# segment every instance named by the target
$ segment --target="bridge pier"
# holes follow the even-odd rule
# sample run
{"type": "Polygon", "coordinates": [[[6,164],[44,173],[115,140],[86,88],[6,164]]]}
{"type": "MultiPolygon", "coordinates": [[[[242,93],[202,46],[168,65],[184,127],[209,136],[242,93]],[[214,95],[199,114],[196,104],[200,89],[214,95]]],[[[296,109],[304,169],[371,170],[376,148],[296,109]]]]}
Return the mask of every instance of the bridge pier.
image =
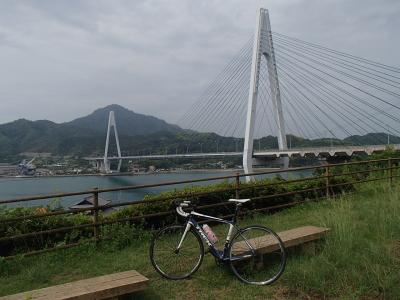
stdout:
{"type": "MultiPolygon", "coordinates": [[[[243,165],[245,173],[253,173],[253,165],[257,164],[257,161],[254,157],[254,151],[253,147],[254,139],[254,130],[256,114],[261,62],[263,56],[267,62],[268,76],[274,114],[278,129],[278,142],[279,150],[287,150],[287,145],[283,114],[277,69],[272,38],[272,34],[268,10],[261,8],[258,15],[254,42],[252,59],[250,83],[246,124],[243,158],[243,165]]],[[[288,166],[289,158],[283,159],[284,167],[288,166]]],[[[252,176],[247,176],[245,180],[249,181],[253,180],[252,176]]]]}
{"type": "Polygon", "coordinates": [[[118,165],[116,172],[120,172],[122,161],[121,156],[122,158],[120,147],[118,134],[116,124],[115,118],[114,111],[110,111],[109,114],[109,118],[107,132],[105,148],[103,161],[101,162],[100,171],[103,173],[108,174],[113,172],[111,169],[111,164],[108,155],[109,142],[111,130],[112,127],[114,130],[114,135],[116,142],[118,156],[119,160],[118,165]]]}
{"type": "Polygon", "coordinates": [[[98,163],[99,168],[98,168],[101,173],[106,174],[107,174],[111,173],[110,168],[110,161],[108,160],[103,160],[98,163]]]}
{"type": "Polygon", "coordinates": [[[351,157],[346,155],[344,156],[329,156],[325,158],[325,161],[330,164],[344,163],[349,161],[351,158],[351,157]]]}

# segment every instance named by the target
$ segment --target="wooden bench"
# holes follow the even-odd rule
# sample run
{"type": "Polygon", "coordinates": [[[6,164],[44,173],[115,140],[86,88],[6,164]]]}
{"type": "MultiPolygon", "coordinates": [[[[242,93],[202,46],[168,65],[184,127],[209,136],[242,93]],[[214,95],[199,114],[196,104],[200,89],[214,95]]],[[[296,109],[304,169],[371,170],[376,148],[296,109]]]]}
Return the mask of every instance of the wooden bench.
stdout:
{"type": "MultiPolygon", "coordinates": [[[[330,229],[326,228],[313,226],[298,227],[300,228],[291,229],[286,231],[280,232],[278,234],[287,249],[288,248],[305,244],[314,241],[318,240],[326,236],[330,229]]],[[[256,248],[262,253],[266,254],[274,251],[279,249],[279,246],[275,238],[273,238],[269,235],[263,236],[248,240],[251,245],[256,248]]],[[[238,254],[248,248],[244,241],[238,242],[234,245],[234,253],[238,254]]]]}
{"type": "Polygon", "coordinates": [[[135,270],[128,271],[87,279],[77,281],[36,290],[8,296],[1,297],[0,300],[32,300],[36,299],[51,300],[67,299],[80,300],[116,299],[120,296],[128,294],[142,290],[146,288],[149,280],[135,270]]]}

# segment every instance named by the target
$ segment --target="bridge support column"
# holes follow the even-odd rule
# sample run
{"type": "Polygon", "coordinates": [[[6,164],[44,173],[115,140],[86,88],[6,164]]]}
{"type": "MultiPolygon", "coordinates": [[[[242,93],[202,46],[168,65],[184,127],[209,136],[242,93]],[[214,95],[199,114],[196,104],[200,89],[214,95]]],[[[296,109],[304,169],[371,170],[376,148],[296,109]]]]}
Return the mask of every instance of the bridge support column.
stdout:
{"type": "MultiPolygon", "coordinates": [[[[101,168],[102,172],[107,173],[105,174],[112,173],[112,171],[110,166],[110,162],[108,158],[109,141],[110,137],[111,128],[112,126],[114,130],[114,134],[116,142],[118,157],[121,158],[121,153],[118,134],[116,124],[115,118],[114,111],[110,111],[109,114],[108,126],[104,154],[104,158],[102,163],[103,167],[101,168]]],[[[122,162],[122,159],[119,159],[117,170],[119,173],[122,162]]]]}
{"type": "Polygon", "coordinates": [[[108,159],[106,159],[100,162],[100,164],[99,169],[101,173],[107,174],[111,173],[110,167],[110,163],[108,159]]]}
{"type": "MultiPolygon", "coordinates": [[[[280,150],[286,150],[287,146],[286,137],[280,92],[273,45],[271,29],[268,10],[261,8],[257,18],[257,23],[253,48],[250,84],[248,102],[245,137],[243,155],[243,165],[245,173],[252,173],[254,161],[253,154],[254,130],[256,114],[259,82],[261,59],[263,55],[266,58],[268,71],[269,81],[274,112],[278,128],[278,145],[280,150]]],[[[251,175],[245,178],[248,181],[252,180],[251,175]]],[[[283,159],[288,165],[288,157],[283,159]]]]}

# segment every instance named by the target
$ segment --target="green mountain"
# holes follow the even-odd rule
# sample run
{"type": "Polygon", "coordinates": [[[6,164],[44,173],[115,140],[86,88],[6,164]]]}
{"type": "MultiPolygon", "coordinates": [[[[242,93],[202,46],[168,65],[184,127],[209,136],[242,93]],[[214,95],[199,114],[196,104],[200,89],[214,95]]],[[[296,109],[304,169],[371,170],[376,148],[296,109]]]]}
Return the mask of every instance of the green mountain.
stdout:
{"type": "MultiPolygon", "coordinates": [[[[70,122],[60,124],[45,120],[33,121],[22,119],[0,125],[0,162],[24,152],[49,152],[55,155],[68,155],[83,156],[102,155],[104,147],[109,111],[113,110],[115,113],[120,142],[123,155],[135,155],[189,153],[197,152],[236,151],[243,149],[243,138],[223,137],[213,133],[201,133],[185,130],[157,118],[136,113],[120,106],[114,104],[95,111],[90,115],[76,119],[70,122]]],[[[387,144],[387,133],[371,133],[361,136],[351,136],[342,140],[326,138],[322,139],[306,139],[288,134],[288,144],[293,148],[300,147],[342,145],[387,144]]],[[[276,149],[278,145],[276,136],[267,136],[255,141],[254,146],[255,150],[276,149]]],[[[400,144],[400,138],[390,135],[390,144],[400,144]]],[[[115,145],[111,145],[109,155],[115,155],[116,149],[115,145]]],[[[114,143],[113,137],[110,143],[114,143]]]]}
{"type": "Polygon", "coordinates": [[[121,106],[116,104],[112,104],[103,108],[98,109],[89,115],[76,119],[63,125],[88,129],[101,133],[105,133],[107,129],[109,111],[114,111],[116,117],[116,121],[119,134],[128,136],[153,134],[152,133],[163,131],[175,133],[183,131],[180,127],[168,123],[155,117],[136,113],[121,106]]]}
{"type": "Polygon", "coordinates": [[[39,152],[48,152],[57,153],[72,140],[92,134],[94,133],[90,130],[83,130],[80,128],[70,126],[66,126],[45,120],[31,121],[23,119],[20,119],[6,124],[0,125],[0,155],[10,155],[28,151],[39,152]]]}
{"type": "Polygon", "coordinates": [[[0,157],[7,157],[19,154],[25,152],[49,152],[54,154],[67,155],[89,155],[97,152],[104,148],[104,144],[107,127],[109,111],[113,110],[115,113],[118,131],[122,141],[127,140],[132,136],[140,134],[149,135],[160,132],[175,134],[179,132],[183,132],[183,129],[154,117],[136,113],[116,104],[98,109],[89,115],[61,124],[46,120],[32,121],[24,119],[20,119],[12,122],[0,125],[0,157]]]}

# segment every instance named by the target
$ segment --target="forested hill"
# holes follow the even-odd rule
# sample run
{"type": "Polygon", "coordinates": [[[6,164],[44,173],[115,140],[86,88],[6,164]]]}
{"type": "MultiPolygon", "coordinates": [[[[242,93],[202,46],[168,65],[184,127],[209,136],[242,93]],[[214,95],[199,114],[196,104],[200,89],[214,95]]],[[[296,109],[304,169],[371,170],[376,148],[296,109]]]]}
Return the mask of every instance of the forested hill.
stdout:
{"type": "Polygon", "coordinates": [[[183,131],[182,129],[176,125],[169,124],[165,121],[152,116],[136,113],[121,106],[116,104],[114,104],[98,109],[88,115],[63,124],[63,125],[83,128],[92,130],[103,134],[106,132],[108,121],[108,116],[110,111],[114,111],[116,119],[119,134],[128,136],[152,134],[153,133],[162,131],[175,133],[183,131]]]}
{"type": "Polygon", "coordinates": [[[129,139],[128,137],[139,135],[150,135],[162,132],[168,135],[185,131],[176,125],[170,124],[158,118],[133,112],[119,105],[114,104],[96,110],[92,113],[86,116],[64,123],[57,123],[46,120],[32,121],[24,119],[20,119],[12,122],[0,125],[0,157],[15,155],[24,152],[50,152],[54,154],[67,155],[89,155],[96,152],[104,147],[104,143],[108,121],[108,115],[111,110],[115,112],[118,131],[122,142],[129,139]]]}
{"type": "MultiPolygon", "coordinates": [[[[131,155],[162,154],[166,153],[170,154],[192,152],[241,151],[243,144],[243,139],[231,137],[223,137],[213,133],[198,133],[182,129],[157,118],[136,113],[118,105],[111,105],[95,111],[91,114],[66,123],[57,123],[45,120],[33,121],[22,119],[0,125],[0,161],[7,157],[12,157],[24,152],[49,152],[55,155],[74,155],[78,156],[99,155],[103,153],[109,111],[113,109],[115,113],[121,146],[125,155],[131,155]]],[[[288,136],[292,147],[298,147],[361,144],[385,144],[387,140],[387,133],[371,133],[363,136],[352,136],[342,140],[328,138],[311,140],[293,136],[288,136]]],[[[255,149],[277,149],[277,138],[272,136],[267,136],[255,142],[255,149]]],[[[390,144],[400,144],[400,137],[390,136],[390,144]]],[[[116,148],[111,145],[110,155],[116,148]]]]}

